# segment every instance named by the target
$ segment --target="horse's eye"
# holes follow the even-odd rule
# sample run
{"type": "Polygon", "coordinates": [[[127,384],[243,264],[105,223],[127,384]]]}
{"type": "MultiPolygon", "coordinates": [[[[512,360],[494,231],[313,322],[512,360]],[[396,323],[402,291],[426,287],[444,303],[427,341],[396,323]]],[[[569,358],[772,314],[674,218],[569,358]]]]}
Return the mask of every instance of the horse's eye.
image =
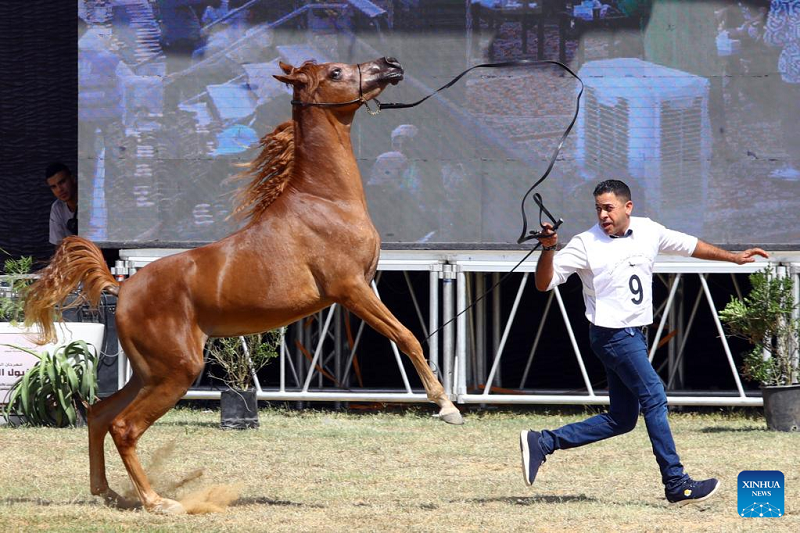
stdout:
{"type": "Polygon", "coordinates": [[[337,68],[333,70],[332,71],[330,75],[331,79],[337,80],[341,78],[342,73],[342,69],[337,68]]]}

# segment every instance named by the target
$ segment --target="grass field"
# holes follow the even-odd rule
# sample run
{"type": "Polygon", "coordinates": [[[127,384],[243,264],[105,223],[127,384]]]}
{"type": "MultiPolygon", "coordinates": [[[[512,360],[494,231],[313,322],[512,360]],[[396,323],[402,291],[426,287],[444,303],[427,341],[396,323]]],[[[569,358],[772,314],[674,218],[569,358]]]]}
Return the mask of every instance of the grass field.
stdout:
{"type": "MultiPolygon", "coordinates": [[[[632,433],[589,446],[556,453],[546,462],[533,488],[523,485],[518,446],[519,429],[553,427],[585,417],[585,412],[530,410],[469,411],[464,427],[448,426],[431,418],[429,409],[371,413],[272,409],[260,411],[261,429],[240,432],[220,431],[218,411],[182,408],[172,411],[145,434],[138,447],[153,482],[163,495],[181,500],[203,489],[223,496],[232,490],[239,496],[222,512],[171,517],[108,508],[89,493],[86,429],[0,428],[0,531],[19,531],[579,531],[800,531],[800,434],[770,433],[758,413],[720,412],[709,414],[672,413],[671,422],[682,461],[693,477],[719,477],[724,485],[708,502],[681,508],[668,507],[642,420],[632,433]],[[736,477],[741,470],[781,470],[785,475],[786,515],[780,518],[744,519],[737,515],[736,477]],[[199,468],[204,475],[179,489],[174,486],[199,468]]],[[[107,438],[108,477],[112,487],[122,492],[131,489],[119,457],[107,438]]]]}

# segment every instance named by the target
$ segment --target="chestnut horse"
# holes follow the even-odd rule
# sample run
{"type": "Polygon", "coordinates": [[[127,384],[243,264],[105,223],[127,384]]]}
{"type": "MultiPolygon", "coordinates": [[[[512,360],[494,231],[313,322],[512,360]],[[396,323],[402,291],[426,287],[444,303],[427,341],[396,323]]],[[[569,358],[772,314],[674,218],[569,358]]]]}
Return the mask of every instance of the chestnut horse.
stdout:
{"type": "Polygon", "coordinates": [[[118,294],[116,316],[118,337],[134,371],[131,380],[119,391],[89,408],[88,419],[91,491],[115,506],[131,505],[109,487],[105,473],[104,439],[110,433],[143,506],[151,512],[185,513],[181,503],[158,496],[151,486],[136,454],[137,441],[150,426],[176,404],[203,370],[203,346],[209,337],[229,337],[261,332],[289,324],[337,302],[394,342],[412,360],[430,399],[440,407],[439,416],[448,423],[461,424],[463,419],[427,365],[420,343],[391,313],[369,288],[379,259],[380,239],[372,224],[350,138],[351,123],[360,105],[402,79],[403,69],[394,58],[383,58],[357,65],[306,63],[297,68],[281,63],[285,75],[275,78],[294,87],[293,117],[261,140],[262,152],[249,166],[250,183],[240,191],[237,211],[249,220],[241,229],[218,242],[154,261],[120,284],[107,270],[99,248],[81,237],[67,237],[27,296],[26,319],[40,328],[42,340],[52,338],[55,310],[81,282],[84,296],[95,306],[103,290],[118,294]],[[338,106],[318,106],[314,103],[346,103],[338,106]]]}

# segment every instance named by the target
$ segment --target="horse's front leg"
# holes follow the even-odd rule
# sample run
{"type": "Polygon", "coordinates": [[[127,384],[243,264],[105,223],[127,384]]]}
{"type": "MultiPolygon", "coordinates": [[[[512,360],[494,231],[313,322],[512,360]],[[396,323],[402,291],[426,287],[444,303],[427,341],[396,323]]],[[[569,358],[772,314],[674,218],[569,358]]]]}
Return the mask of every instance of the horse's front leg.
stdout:
{"type": "Polygon", "coordinates": [[[342,290],[342,295],[338,301],[377,331],[397,344],[398,348],[410,358],[416,369],[424,385],[428,398],[440,407],[439,415],[442,420],[451,424],[463,424],[463,419],[459,411],[447,396],[443,388],[429,367],[424,357],[422,348],[419,342],[411,332],[397,320],[381,301],[377,297],[366,282],[353,282],[342,290]]]}

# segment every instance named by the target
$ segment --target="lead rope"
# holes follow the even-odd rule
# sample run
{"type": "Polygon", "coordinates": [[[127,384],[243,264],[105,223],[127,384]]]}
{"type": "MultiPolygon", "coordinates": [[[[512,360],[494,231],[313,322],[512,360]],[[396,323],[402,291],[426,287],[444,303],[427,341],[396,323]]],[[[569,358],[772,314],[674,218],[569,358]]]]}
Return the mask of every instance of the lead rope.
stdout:
{"type": "MultiPolygon", "coordinates": [[[[528,229],[528,222],[525,204],[528,197],[549,175],[553,168],[565,141],[575,124],[580,110],[580,100],[585,88],[582,79],[563,63],[552,60],[532,60],[522,59],[516,60],[475,65],[463,71],[447,83],[430,94],[413,103],[381,103],[377,98],[373,99],[377,107],[373,110],[369,105],[363,95],[361,70],[360,64],[356,64],[359,74],[359,97],[348,102],[304,102],[297,100],[291,100],[292,105],[324,107],[333,107],[349,105],[357,103],[366,107],[369,114],[373,116],[378,115],[384,109],[402,109],[411,108],[421,104],[436,94],[452,86],[472,70],[483,68],[497,68],[523,66],[539,66],[549,64],[556,65],[566,71],[580,83],[580,89],[576,97],[576,107],[572,120],[562,135],[550,158],[549,163],[545,171],[524,194],[521,201],[522,228],[521,233],[517,240],[518,244],[552,234],[528,229]]],[[[426,337],[423,342],[428,342],[431,337],[436,334],[484,298],[502,283],[526,261],[531,254],[541,246],[540,241],[508,272],[472,303],[426,337]]],[[[552,233],[553,235],[564,221],[560,218],[556,219],[544,206],[541,195],[535,193],[532,198],[539,208],[539,221],[542,226],[542,215],[547,216],[552,223],[552,233]]]]}
{"type": "MultiPolygon", "coordinates": [[[[543,174],[526,192],[521,200],[522,230],[516,243],[521,244],[529,240],[539,238],[549,234],[542,231],[528,230],[528,222],[525,205],[527,198],[550,174],[566,139],[576,123],[580,109],[580,100],[584,90],[584,84],[580,77],[565,65],[557,61],[549,60],[516,60],[503,62],[479,64],[469,68],[458,75],[449,82],[432,93],[413,103],[382,103],[376,99],[377,108],[374,112],[367,106],[370,114],[376,115],[383,109],[403,109],[417,106],[434,95],[452,86],[470,71],[480,68],[496,68],[531,65],[538,66],[548,64],[556,65],[567,71],[571,75],[580,83],[580,89],[576,97],[576,107],[572,120],[561,136],[559,141],[550,158],[548,166],[543,174]]],[[[468,306],[423,339],[425,342],[470,309],[489,294],[509,277],[513,273],[541,246],[540,241],[508,272],[468,306]]],[[[533,199],[539,208],[539,221],[542,228],[542,214],[549,218],[552,224],[552,233],[556,232],[563,222],[560,218],[556,219],[544,205],[541,195],[535,192],[533,199]]]]}

